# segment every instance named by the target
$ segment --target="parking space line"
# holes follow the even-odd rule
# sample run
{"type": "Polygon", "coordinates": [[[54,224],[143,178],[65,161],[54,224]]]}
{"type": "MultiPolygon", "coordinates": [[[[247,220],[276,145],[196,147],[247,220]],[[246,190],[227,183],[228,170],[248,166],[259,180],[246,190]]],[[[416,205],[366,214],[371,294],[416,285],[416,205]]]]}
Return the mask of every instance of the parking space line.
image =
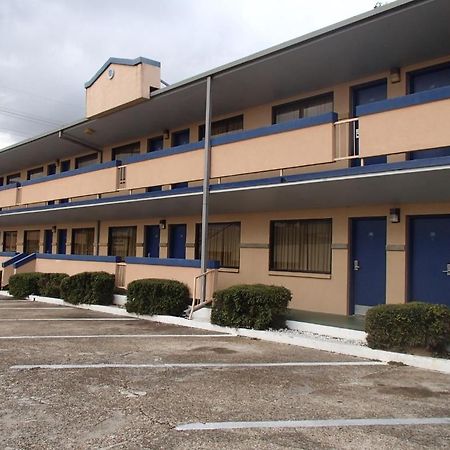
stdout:
{"type": "Polygon", "coordinates": [[[29,336],[24,335],[20,336],[0,336],[0,340],[28,340],[51,339],[83,339],[90,338],[88,339],[97,338],[192,338],[221,338],[236,337],[235,335],[227,334],[105,334],[101,335],[45,335],[41,336],[37,335],[29,336]]]}
{"type": "Polygon", "coordinates": [[[385,426],[444,425],[450,425],[450,417],[437,417],[435,418],[391,418],[369,419],[359,419],[303,420],[269,421],[233,422],[190,423],[178,425],[175,430],[182,431],[191,431],[195,430],[199,431],[210,430],[228,430],[258,428],[312,428],[335,427],[385,426]]]}
{"type": "Polygon", "coordinates": [[[65,308],[61,306],[57,307],[38,307],[40,306],[32,307],[1,307],[0,305],[0,311],[3,310],[35,310],[33,311],[42,310],[62,310],[65,308]]]}
{"type": "Polygon", "coordinates": [[[183,369],[212,368],[228,368],[232,369],[239,368],[282,368],[337,366],[368,366],[387,365],[383,362],[373,361],[321,361],[317,362],[271,362],[261,363],[168,363],[146,364],[130,364],[110,363],[88,364],[45,364],[15,365],[10,367],[10,369],[20,370],[43,369],[55,370],[62,369],[108,369],[112,368],[127,369],[144,369],[179,368],[183,369]]]}
{"type": "Polygon", "coordinates": [[[10,318],[6,319],[0,319],[0,322],[5,322],[16,321],[14,322],[23,321],[133,321],[139,319],[133,318],[10,318]]]}

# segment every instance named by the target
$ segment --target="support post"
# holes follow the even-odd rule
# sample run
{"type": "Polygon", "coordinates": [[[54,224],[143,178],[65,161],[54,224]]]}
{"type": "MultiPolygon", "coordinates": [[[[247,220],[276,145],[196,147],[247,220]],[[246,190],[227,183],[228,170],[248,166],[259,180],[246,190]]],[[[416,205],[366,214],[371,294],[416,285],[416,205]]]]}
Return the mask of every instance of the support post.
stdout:
{"type": "Polygon", "coordinates": [[[206,97],[205,120],[205,132],[204,155],[204,168],[203,185],[202,208],[201,248],[201,273],[202,277],[201,290],[201,301],[202,303],[206,301],[206,272],[208,268],[208,229],[209,207],[209,198],[211,163],[211,87],[212,81],[211,76],[208,76],[206,82],[206,97]]]}

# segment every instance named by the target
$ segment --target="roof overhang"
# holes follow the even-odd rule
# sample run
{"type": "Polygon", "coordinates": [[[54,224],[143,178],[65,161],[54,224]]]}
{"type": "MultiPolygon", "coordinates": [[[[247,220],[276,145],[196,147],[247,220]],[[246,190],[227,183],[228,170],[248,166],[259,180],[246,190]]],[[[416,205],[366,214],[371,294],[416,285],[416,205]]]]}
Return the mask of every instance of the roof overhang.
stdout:
{"type": "MultiPolygon", "coordinates": [[[[387,164],[374,169],[358,168],[319,174],[290,177],[289,182],[278,179],[259,180],[255,182],[243,182],[227,185],[217,185],[216,189],[212,188],[210,199],[210,215],[231,214],[244,215],[248,213],[298,210],[309,209],[327,209],[358,206],[381,205],[400,206],[406,204],[450,202],[450,191],[447,186],[450,175],[450,157],[445,157],[440,165],[424,160],[418,164],[413,161],[389,168],[387,164]]],[[[124,197],[117,199],[111,198],[78,204],[66,204],[20,211],[3,211],[0,215],[0,226],[65,223],[70,222],[92,222],[93,218],[104,221],[127,217],[132,223],[134,220],[180,216],[180,210],[184,216],[201,216],[202,196],[201,188],[189,188],[178,193],[171,191],[160,194],[156,193],[124,197]]]]}
{"type": "MultiPolygon", "coordinates": [[[[343,82],[368,76],[397,67],[404,66],[450,54],[450,28],[448,22],[450,15],[450,2],[446,0],[398,0],[385,6],[290,41],[151,93],[151,99],[91,120],[84,120],[62,129],[67,133],[101,148],[158,133],[165,129],[173,130],[191,123],[204,121],[205,109],[205,85],[207,76],[213,76],[213,115],[229,114],[253,106],[329,87],[343,82]],[[88,127],[94,134],[85,134],[88,127]]],[[[84,148],[58,138],[58,131],[0,150],[0,167],[6,172],[79,153],[84,148]]]]}

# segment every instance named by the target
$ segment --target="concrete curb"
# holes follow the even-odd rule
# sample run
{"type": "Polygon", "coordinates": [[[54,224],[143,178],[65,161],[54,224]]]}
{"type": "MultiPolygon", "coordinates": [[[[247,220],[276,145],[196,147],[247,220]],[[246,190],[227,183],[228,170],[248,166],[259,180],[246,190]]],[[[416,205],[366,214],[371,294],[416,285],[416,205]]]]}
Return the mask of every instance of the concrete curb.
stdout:
{"type": "Polygon", "coordinates": [[[185,319],[178,317],[158,315],[152,316],[139,315],[127,312],[123,309],[116,306],[88,305],[73,305],[60,299],[36,296],[29,296],[29,300],[73,307],[116,315],[187,327],[251,338],[255,339],[298,346],[340,354],[385,362],[399,363],[418,368],[450,374],[450,360],[391,352],[373,349],[363,346],[321,340],[307,337],[290,335],[272,331],[263,331],[248,329],[224,327],[208,323],[185,319]]]}

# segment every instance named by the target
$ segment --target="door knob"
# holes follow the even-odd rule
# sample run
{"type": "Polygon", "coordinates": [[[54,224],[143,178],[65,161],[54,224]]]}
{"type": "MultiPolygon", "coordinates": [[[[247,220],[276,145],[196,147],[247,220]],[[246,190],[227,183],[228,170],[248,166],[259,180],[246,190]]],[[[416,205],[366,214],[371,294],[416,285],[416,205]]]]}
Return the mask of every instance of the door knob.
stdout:
{"type": "Polygon", "coordinates": [[[446,276],[450,276],[450,263],[448,263],[447,266],[446,270],[441,271],[446,274],[448,275],[446,276]]]}

